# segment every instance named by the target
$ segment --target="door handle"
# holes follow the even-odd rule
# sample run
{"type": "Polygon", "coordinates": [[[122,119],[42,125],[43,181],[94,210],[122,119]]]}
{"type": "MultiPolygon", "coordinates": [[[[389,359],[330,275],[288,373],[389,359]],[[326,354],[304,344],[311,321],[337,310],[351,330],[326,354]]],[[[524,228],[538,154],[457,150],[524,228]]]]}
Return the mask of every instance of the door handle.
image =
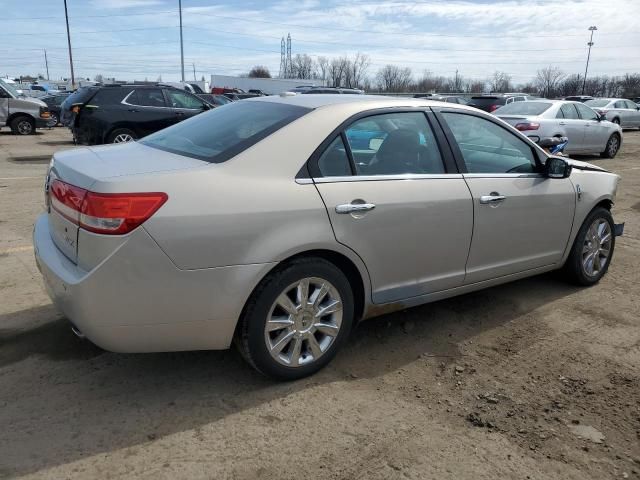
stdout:
{"type": "Polygon", "coordinates": [[[559,122],[559,125],[563,126],[566,125],[566,122],[559,122]]]}
{"type": "Polygon", "coordinates": [[[375,204],[369,203],[351,203],[338,205],[335,208],[336,213],[341,214],[345,214],[357,212],[364,212],[372,210],[375,208],[375,204]]]}
{"type": "Polygon", "coordinates": [[[507,198],[503,195],[498,194],[500,193],[495,192],[491,192],[489,195],[481,196],[480,199],[480,204],[488,204],[493,205],[498,204],[504,201],[507,198]]]}
{"type": "Polygon", "coordinates": [[[128,109],[129,113],[130,112],[136,113],[140,111],[136,109],[135,109],[128,109]]]}

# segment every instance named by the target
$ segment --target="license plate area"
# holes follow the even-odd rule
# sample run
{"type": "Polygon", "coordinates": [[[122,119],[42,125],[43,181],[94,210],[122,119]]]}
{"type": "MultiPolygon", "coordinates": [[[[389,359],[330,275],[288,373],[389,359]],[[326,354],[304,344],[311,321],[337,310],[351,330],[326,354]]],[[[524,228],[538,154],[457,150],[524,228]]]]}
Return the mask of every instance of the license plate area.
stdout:
{"type": "Polygon", "coordinates": [[[49,215],[49,221],[51,234],[53,241],[66,257],[74,263],[77,263],[77,255],[78,227],[51,208],[49,215]]]}

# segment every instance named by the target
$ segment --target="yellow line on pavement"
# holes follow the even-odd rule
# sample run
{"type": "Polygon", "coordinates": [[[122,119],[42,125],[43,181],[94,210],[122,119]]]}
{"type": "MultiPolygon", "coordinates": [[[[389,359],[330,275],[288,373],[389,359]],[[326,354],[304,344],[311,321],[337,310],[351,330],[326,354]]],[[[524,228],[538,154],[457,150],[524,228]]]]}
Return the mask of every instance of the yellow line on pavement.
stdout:
{"type": "Polygon", "coordinates": [[[0,249],[0,255],[5,254],[15,253],[33,250],[33,246],[29,245],[27,246],[23,246],[13,247],[5,249],[0,249]]]}

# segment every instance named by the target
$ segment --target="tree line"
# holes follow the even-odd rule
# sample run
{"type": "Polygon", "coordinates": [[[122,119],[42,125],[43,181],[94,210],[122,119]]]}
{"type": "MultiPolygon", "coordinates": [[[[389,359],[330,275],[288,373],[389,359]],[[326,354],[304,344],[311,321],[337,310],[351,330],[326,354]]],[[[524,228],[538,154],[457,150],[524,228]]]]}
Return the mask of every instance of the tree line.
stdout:
{"type": "MultiPolygon", "coordinates": [[[[583,94],[600,97],[620,97],[631,98],[640,96],[640,73],[630,73],[620,76],[609,76],[605,75],[589,76],[584,82],[584,75],[580,73],[567,73],[555,66],[548,66],[537,71],[534,79],[526,83],[515,83],[511,75],[502,71],[495,71],[486,79],[477,79],[467,78],[457,71],[451,76],[435,75],[428,70],[417,74],[410,68],[389,64],[372,71],[370,58],[367,54],[357,53],[352,56],[342,56],[331,58],[320,56],[314,58],[306,54],[298,54],[293,56],[287,77],[303,80],[314,80],[331,87],[359,88],[369,92],[392,93],[415,93],[444,92],[453,93],[522,92],[549,98],[583,94]]],[[[254,66],[246,76],[253,77],[271,78],[271,74],[266,66],[254,66]]]]}

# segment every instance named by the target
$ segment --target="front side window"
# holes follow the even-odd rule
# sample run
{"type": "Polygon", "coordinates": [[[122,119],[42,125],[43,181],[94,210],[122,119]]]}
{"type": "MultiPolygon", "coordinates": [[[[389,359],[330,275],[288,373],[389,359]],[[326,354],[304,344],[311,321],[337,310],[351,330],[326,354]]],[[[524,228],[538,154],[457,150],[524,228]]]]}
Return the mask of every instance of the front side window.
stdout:
{"type": "MultiPolygon", "coordinates": [[[[158,149],[214,163],[224,162],[307,113],[311,109],[274,102],[260,102],[246,101],[229,104],[223,108],[216,108],[188,119],[144,138],[140,143],[158,149]]],[[[266,157],[265,161],[278,161],[266,157]]]]}
{"type": "Polygon", "coordinates": [[[634,103],[630,101],[625,101],[626,107],[626,108],[636,110],[638,109],[638,106],[634,103]]]}
{"type": "Polygon", "coordinates": [[[403,112],[377,115],[358,120],[348,127],[345,131],[355,166],[357,175],[376,175],[417,174],[439,174],[445,172],[443,162],[433,132],[423,112],[403,112]]]}
{"type": "Polygon", "coordinates": [[[463,114],[442,112],[442,115],[447,123],[459,147],[469,173],[533,173],[537,171],[537,166],[532,148],[524,141],[500,126],[484,118],[463,114]]]}
{"type": "Polygon", "coordinates": [[[176,108],[193,109],[203,109],[203,103],[197,98],[185,92],[176,90],[166,90],[167,95],[169,103],[169,106],[176,108]]]}
{"type": "Polygon", "coordinates": [[[577,104],[563,104],[560,109],[560,111],[561,115],[557,116],[560,118],[571,119],[580,119],[580,117],[577,111],[575,105],[577,104]]]}
{"type": "Polygon", "coordinates": [[[597,120],[598,116],[595,111],[588,107],[580,103],[578,103],[574,105],[577,109],[580,115],[583,120],[597,120]]]}

